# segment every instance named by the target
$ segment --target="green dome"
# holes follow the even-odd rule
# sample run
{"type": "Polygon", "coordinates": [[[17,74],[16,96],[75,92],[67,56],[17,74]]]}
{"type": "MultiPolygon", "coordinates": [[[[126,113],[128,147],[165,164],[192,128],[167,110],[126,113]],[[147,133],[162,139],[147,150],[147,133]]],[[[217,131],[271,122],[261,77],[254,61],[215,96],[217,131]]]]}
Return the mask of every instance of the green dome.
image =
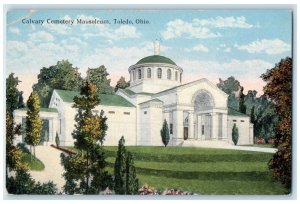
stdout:
{"type": "Polygon", "coordinates": [[[175,62],[174,62],[170,59],[166,57],[158,55],[154,55],[150,56],[143,58],[136,63],[136,65],[146,63],[164,63],[169,64],[176,65],[175,62]]]}

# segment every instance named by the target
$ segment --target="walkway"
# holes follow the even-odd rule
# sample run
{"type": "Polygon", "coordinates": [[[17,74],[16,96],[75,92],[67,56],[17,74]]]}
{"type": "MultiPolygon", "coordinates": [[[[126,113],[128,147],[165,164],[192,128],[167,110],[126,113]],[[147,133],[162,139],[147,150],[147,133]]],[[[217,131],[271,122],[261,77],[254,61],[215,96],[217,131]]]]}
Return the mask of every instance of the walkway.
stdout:
{"type": "Polygon", "coordinates": [[[44,164],[46,168],[42,171],[30,171],[31,176],[37,181],[39,181],[42,183],[48,182],[49,181],[53,181],[57,186],[58,192],[61,192],[62,190],[63,185],[65,184],[65,180],[62,176],[63,171],[64,171],[63,167],[60,163],[60,155],[61,151],[49,146],[37,146],[36,149],[36,157],[40,159],[44,164]]]}
{"type": "Polygon", "coordinates": [[[266,148],[262,147],[244,146],[235,146],[224,141],[209,141],[191,140],[186,140],[179,146],[188,147],[195,147],[214,148],[231,149],[236,150],[253,151],[270,153],[274,153],[278,150],[275,148],[266,148]]]}

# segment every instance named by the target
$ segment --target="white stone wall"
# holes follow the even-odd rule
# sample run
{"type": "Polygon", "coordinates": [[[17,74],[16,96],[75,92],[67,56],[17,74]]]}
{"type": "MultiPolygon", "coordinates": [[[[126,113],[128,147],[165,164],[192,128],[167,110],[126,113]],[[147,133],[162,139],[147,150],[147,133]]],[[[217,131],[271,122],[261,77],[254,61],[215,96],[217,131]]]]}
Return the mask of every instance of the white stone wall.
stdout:
{"type": "Polygon", "coordinates": [[[232,141],[232,129],[235,123],[238,129],[239,135],[239,137],[237,145],[244,145],[253,144],[253,125],[254,124],[250,123],[250,118],[248,117],[240,116],[236,116],[228,115],[228,140],[231,144],[235,144],[232,141]]]}

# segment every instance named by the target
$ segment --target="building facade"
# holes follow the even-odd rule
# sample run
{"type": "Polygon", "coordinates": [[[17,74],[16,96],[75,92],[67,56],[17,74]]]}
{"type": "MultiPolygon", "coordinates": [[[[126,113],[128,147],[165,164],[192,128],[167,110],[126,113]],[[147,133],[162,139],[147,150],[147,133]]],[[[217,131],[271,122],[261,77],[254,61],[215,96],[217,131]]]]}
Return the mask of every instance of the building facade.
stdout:
{"type": "MultiPolygon", "coordinates": [[[[129,67],[130,85],[127,89],[119,89],[115,95],[103,94],[100,95],[101,104],[94,109],[94,113],[98,114],[103,110],[107,118],[108,130],[105,139],[104,145],[109,146],[114,146],[118,145],[118,141],[123,135],[127,145],[140,146],[163,146],[160,131],[165,119],[169,125],[170,137],[169,146],[196,146],[202,142],[205,142],[213,146],[217,143],[223,145],[232,145],[231,133],[233,125],[236,124],[239,131],[238,145],[253,144],[253,127],[248,116],[240,113],[227,107],[227,101],[228,95],[222,91],[215,85],[208,80],[204,78],[184,84],[182,84],[182,77],[183,69],[170,59],[166,57],[159,55],[159,45],[155,44],[155,54],[139,60],[136,64],[129,67]]],[[[47,144],[54,143],[56,134],[59,135],[61,145],[68,146],[72,146],[73,142],[72,133],[74,129],[75,121],[76,109],[72,108],[74,96],[79,95],[78,92],[59,90],[54,90],[52,96],[48,109],[42,109],[40,113],[41,117],[48,120],[48,130],[49,135],[47,144]]],[[[14,114],[16,123],[21,123],[26,115],[26,110],[16,110],[14,114]]]]}

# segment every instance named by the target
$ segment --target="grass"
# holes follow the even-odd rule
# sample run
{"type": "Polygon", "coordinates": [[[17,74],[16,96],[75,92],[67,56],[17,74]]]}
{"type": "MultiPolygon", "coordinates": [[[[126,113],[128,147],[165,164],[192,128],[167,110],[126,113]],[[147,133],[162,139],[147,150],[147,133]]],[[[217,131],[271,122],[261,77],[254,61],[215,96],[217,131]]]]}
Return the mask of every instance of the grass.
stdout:
{"type": "MultiPolygon", "coordinates": [[[[145,183],[159,190],[163,190],[167,188],[174,188],[199,194],[210,195],[278,195],[286,193],[286,189],[279,183],[272,180],[267,164],[273,154],[267,153],[233,150],[204,148],[166,147],[126,147],[127,151],[133,152],[137,175],[142,186],[145,183]]],[[[105,147],[109,169],[112,174],[117,147],[105,147]]]]}
{"type": "Polygon", "coordinates": [[[45,167],[42,161],[41,162],[38,158],[32,157],[32,158],[31,160],[31,155],[25,152],[22,153],[21,161],[29,166],[29,169],[35,171],[40,171],[44,170],[45,167]]]}
{"type": "Polygon", "coordinates": [[[252,145],[240,145],[243,146],[250,146],[255,147],[268,148],[274,148],[274,145],[272,144],[254,144],[252,145]]]}

